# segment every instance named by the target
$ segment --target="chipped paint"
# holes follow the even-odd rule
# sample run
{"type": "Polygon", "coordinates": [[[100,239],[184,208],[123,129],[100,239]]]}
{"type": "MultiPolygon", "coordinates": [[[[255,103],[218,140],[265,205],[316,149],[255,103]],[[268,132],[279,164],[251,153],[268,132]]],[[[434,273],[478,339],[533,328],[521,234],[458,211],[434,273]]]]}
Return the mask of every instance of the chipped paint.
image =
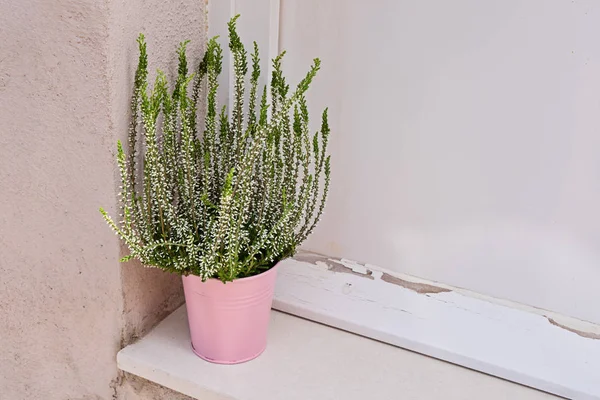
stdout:
{"type": "Polygon", "coordinates": [[[596,376],[600,366],[600,341],[589,338],[600,338],[600,327],[547,312],[542,316],[527,309],[501,304],[487,297],[469,295],[465,290],[392,271],[370,264],[363,265],[371,272],[372,279],[357,279],[344,274],[357,267],[353,262],[342,259],[334,263],[329,257],[302,253],[296,260],[283,261],[280,268],[273,303],[275,309],[296,315],[380,341],[533,387],[568,398],[600,399],[600,383],[596,376]],[[572,334],[549,324],[546,317],[577,330],[572,334]],[[332,273],[330,269],[342,268],[343,274],[332,273]]]}
{"type": "Polygon", "coordinates": [[[590,339],[600,340],[600,334],[591,332],[584,331],[567,326],[558,322],[554,319],[549,317],[546,317],[549,322],[553,325],[558,327],[576,334],[582,337],[590,339]]]}
{"type": "Polygon", "coordinates": [[[385,282],[400,286],[413,291],[420,294],[431,294],[447,292],[451,292],[451,290],[433,285],[405,280],[391,275],[387,273],[383,273],[381,280],[385,281],[385,282]]]}
{"type": "Polygon", "coordinates": [[[319,265],[319,263],[325,264],[328,270],[337,273],[345,273],[373,280],[372,271],[365,267],[364,265],[351,260],[332,258],[314,253],[302,252],[295,255],[294,258],[297,261],[310,263],[315,265],[319,265]]]}
{"type": "Polygon", "coordinates": [[[314,253],[310,252],[299,252],[295,255],[294,255],[293,259],[297,261],[310,263],[315,265],[319,262],[323,262],[324,263],[328,261],[329,257],[314,253]]]}
{"type": "Polygon", "coordinates": [[[365,268],[365,272],[358,271],[353,268],[346,265],[336,260],[331,260],[330,258],[328,265],[328,269],[333,272],[350,274],[364,278],[373,280],[372,271],[365,268]]]}
{"type": "Polygon", "coordinates": [[[372,271],[367,268],[365,264],[362,264],[352,260],[344,259],[341,259],[337,260],[332,260],[339,263],[348,268],[353,272],[364,275],[371,276],[372,276],[372,271]]]}

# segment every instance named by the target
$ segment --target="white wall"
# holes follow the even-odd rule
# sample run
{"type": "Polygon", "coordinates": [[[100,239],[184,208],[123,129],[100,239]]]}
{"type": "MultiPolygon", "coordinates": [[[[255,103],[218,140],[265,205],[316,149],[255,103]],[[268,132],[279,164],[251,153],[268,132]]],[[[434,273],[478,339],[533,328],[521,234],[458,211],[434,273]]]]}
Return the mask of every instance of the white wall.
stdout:
{"type": "Polygon", "coordinates": [[[282,0],[281,13],[280,48],[289,50],[285,66],[295,83],[306,70],[313,56],[321,56],[324,66],[312,89],[311,104],[315,122],[322,107],[330,106],[334,181],[325,218],[305,247],[322,253],[365,261],[395,270],[548,309],[600,323],[600,98],[600,3],[595,1],[523,0],[488,1],[468,0],[381,0],[369,2],[355,0],[303,1],[282,0]]]}

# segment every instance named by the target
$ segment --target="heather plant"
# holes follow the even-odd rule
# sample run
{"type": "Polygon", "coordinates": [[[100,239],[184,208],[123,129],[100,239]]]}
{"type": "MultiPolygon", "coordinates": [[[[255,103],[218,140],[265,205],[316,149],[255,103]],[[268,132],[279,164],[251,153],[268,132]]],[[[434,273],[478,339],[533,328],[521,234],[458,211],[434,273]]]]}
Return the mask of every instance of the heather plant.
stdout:
{"type": "Polygon", "coordinates": [[[293,255],[298,247],[311,233],[322,215],[330,184],[330,158],[326,150],[330,132],[326,108],[323,112],[320,130],[312,136],[309,132],[309,115],[305,95],[321,64],[317,58],[304,77],[292,91],[282,72],[282,62],[285,52],[272,60],[273,70],[269,85],[259,89],[259,50],[255,41],[250,58],[236,31],[237,15],[229,23],[229,46],[234,73],[232,110],[217,104],[218,77],[222,70],[222,49],[216,38],[209,40],[205,54],[194,75],[189,73],[186,52],[187,41],[178,47],[178,75],[171,90],[164,72],[158,71],[153,87],[149,88],[147,49],[143,34],[138,37],[139,55],[131,104],[131,121],[127,149],[118,141],[117,158],[121,181],[120,196],[121,217],[118,224],[102,209],[100,210],[108,224],[126,244],[130,253],[120,261],[137,258],[145,265],[185,275],[192,274],[204,279],[217,278],[224,282],[260,273],[272,267],[280,260],[293,255]],[[206,104],[204,123],[200,124],[198,111],[202,103],[206,104]]]}

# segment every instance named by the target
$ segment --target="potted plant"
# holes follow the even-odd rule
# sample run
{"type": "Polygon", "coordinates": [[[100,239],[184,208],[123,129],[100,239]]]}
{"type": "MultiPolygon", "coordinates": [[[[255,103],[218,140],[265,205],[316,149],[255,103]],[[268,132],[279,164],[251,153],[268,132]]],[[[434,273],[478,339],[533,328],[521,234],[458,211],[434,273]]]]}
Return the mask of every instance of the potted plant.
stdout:
{"type": "Polygon", "coordinates": [[[159,70],[152,89],[148,84],[148,62],[144,35],[139,36],[139,56],[131,105],[132,116],[127,150],[118,142],[117,160],[121,179],[120,201],[121,217],[118,224],[101,208],[105,220],[129,248],[130,253],[120,261],[139,259],[142,264],[182,275],[193,349],[201,358],[218,363],[237,363],[253,359],[264,350],[278,261],[294,255],[297,248],[314,229],[323,211],[330,181],[330,156],[326,154],[329,132],[327,110],[323,111],[320,132],[309,135],[309,115],[304,95],[321,65],[317,58],[304,78],[292,91],[282,74],[281,63],[284,53],[274,58],[269,97],[265,86],[259,95],[259,48],[254,42],[248,86],[246,80],[249,70],[247,53],[236,31],[237,15],[229,23],[229,46],[234,73],[233,110],[217,107],[218,78],[222,68],[222,50],[215,37],[211,39],[195,74],[189,74],[185,41],[178,48],[178,75],[171,91],[164,73],[159,70]],[[206,106],[203,128],[198,119],[202,96],[206,106]]]}

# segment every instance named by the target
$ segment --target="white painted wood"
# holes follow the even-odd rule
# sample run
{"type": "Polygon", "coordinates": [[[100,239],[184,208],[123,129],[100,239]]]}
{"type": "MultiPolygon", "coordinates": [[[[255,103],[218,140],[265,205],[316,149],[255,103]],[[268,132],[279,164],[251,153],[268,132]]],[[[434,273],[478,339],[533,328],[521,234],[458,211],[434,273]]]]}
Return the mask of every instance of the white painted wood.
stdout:
{"type": "MultiPolygon", "coordinates": [[[[280,51],[279,45],[280,23],[280,5],[281,0],[270,0],[269,19],[268,55],[268,82],[270,82],[270,78],[272,75],[273,69],[272,60],[279,55],[280,51]]],[[[267,92],[267,100],[270,104],[272,95],[270,89],[267,92]]],[[[267,110],[270,116],[273,109],[270,108],[267,110]]]]}
{"type": "Polygon", "coordinates": [[[181,307],[144,338],[120,351],[117,357],[118,368],[201,400],[385,400],[389,399],[448,400],[504,400],[508,399],[531,400],[551,399],[553,396],[398,348],[299,318],[273,311],[271,321],[269,343],[265,352],[257,359],[244,364],[229,366],[211,364],[200,359],[191,352],[185,307],[181,307]]]}
{"type": "MultiPolygon", "coordinates": [[[[280,0],[236,0],[235,13],[242,15],[238,21],[238,30],[240,35],[249,54],[252,52],[254,40],[259,45],[261,61],[260,63],[261,71],[261,76],[259,82],[259,99],[263,86],[268,85],[272,72],[272,61],[279,53],[279,31],[280,9],[280,0]]],[[[267,99],[270,103],[270,91],[267,90],[267,99]]]]}
{"type": "Polygon", "coordinates": [[[313,133],[319,126],[318,114],[328,106],[331,131],[332,183],[325,215],[305,247],[320,253],[374,262],[388,268],[573,316],[600,324],[600,176],[600,105],[600,2],[596,0],[412,0],[282,0],[280,47],[288,51],[283,70],[292,83],[303,77],[313,57],[320,57],[323,65],[308,93],[313,133]]]}
{"type": "Polygon", "coordinates": [[[208,33],[210,38],[218,36],[223,49],[223,65],[222,72],[219,78],[219,88],[217,98],[218,111],[223,104],[227,104],[230,110],[231,94],[231,74],[232,68],[228,51],[228,36],[227,23],[232,16],[235,15],[235,0],[218,0],[208,2],[208,33]]]}
{"type": "Polygon", "coordinates": [[[223,49],[223,71],[219,80],[220,87],[218,100],[220,104],[227,104],[230,114],[233,108],[233,84],[234,74],[228,47],[228,38],[227,23],[231,17],[240,14],[237,24],[238,32],[248,53],[249,70],[251,67],[251,56],[253,49],[253,42],[257,43],[259,47],[261,60],[260,64],[261,70],[261,76],[259,80],[259,100],[264,85],[268,85],[272,69],[271,60],[279,54],[279,14],[280,0],[230,0],[209,2],[209,36],[218,36],[223,49]]]}
{"type": "MultiPolygon", "coordinates": [[[[280,268],[273,308],[306,318],[493,375],[565,397],[576,399],[600,399],[600,340],[584,337],[550,323],[548,317],[468,295],[458,290],[435,293],[418,293],[413,289],[448,290],[446,286],[434,285],[409,288],[412,284],[404,282],[404,286],[381,280],[388,271],[370,265],[362,266],[347,260],[338,260],[302,253],[298,257],[306,261],[286,260],[280,268]]],[[[413,278],[403,276],[403,280],[418,282],[413,278]]],[[[600,338],[598,334],[591,331],[590,336],[600,338]]],[[[393,280],[392,275],[385,275],[388,281],[393,280]]]]}
{"type": "Polygon", "coordinates": [[[280,5],[281,0],[270,0],[269,29],[269,54],[271,59],[278,55],[280,51],[279,44],[280,20],[280,5]]]}

